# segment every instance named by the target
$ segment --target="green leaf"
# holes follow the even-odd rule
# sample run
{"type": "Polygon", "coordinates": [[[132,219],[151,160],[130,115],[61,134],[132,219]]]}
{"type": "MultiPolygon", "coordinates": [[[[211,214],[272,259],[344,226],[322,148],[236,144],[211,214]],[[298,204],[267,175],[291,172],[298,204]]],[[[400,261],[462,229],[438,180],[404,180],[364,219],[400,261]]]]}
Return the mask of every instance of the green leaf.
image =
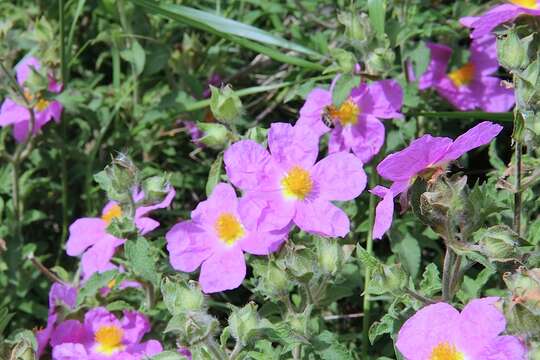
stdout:
{"type": "Polygon", "coordinates": [[[320,334],[312,340],[314,349],[321,359],[326,360],[352,360],[353,358],[351,354],[345,345],[339,342],[337,335],[327,330],[325,330],[320,334]]]}
{"type": "Polygon", "coordinates": [[[86,283],[82,287],[79,291],[77,299],[78,306],[84,303],[86,298],[95,296],[100,289],[107,286],[110,282],[114,279],[118,272],[116,270],[113,270],[102,273],[94,273],[86,283]]]}
{"type": "Polygon", "coordinates": [[[506,167],[504,163],[498,155],[497,153],[496,144],[496,139],[495,139],[490,143],[488,152],[489,156],[489,161],[492,166],[499,171],[504,171],[506,167]]]}
{"type": "Polygon", "coordinates": [[[372,345],[379,337],[384,334],[394,334],[394,325],[396,321],[394,317],[389,314],[385,314],[380,320],[375,322],[370,326],[368,336],[369,334],[369,340],[372,345]]]}
{"type": "Polygon", "coordinates": [[[321,70],[324,68],[322,65],[288,55],[269,47],[261,44],[266,44],[283,48],[318,57],[323,57],[319,54],[303,46],[278,37],[258,28],[235,21],[221,16],[184,6],[172,4],[164,4],[149,0],[130,0],[135,4],[153,12],[169,18],[184,24],[219,36],[255,51],[266,55],[278,61],[308,68],[321,70]]]}
{"type": "Polygon", "coordinates": [[[332,94],[332,99],[334,106],[338,107],[346,100],[350,93],[353,88],[359,86],[360,82],[360,77],[350,74],[342,74],[338,79],[335,84],[332,94]]]}
{"type": "Polygon", "coordinates": [[[392,251],[399,256],[399,258],[403,265],[406,270],[413,279],[418,275],[420,264],[420,248],[417,240],[410,234],[405,234],[407,235],[397,238],[391,236],[392,244],[392,251]]]}
{"type": "Polygon", "coordinates": [[[439,269],[437,267],[434,263],[429,263],[423,272],[422,279],[420,283],[420,289],[423,294],[428,297],[433,295],[440,291],[442,287],[441,282],[439,269]]]}
{"type": "Polygon", "coordinates": [[[217,184],[221,181],[222,169],[223,157],[223,153],[220,153],[216,159],[211,165],[208,177],[205,188],[207,197],[209,197],[217,184]]]}
{"type": "Polygon", "coordinates": [[[153,360],[183,360],[187,359],[186,357],[174,351],[165,351],[151,357],[150,359],[153,360]]]}
{"type": "Polygon", "coordinates": [[[425,42],[420,42],[414,51],[410,53],[410,57],[413,62],[414,66],[414,72],[416,79],[419,79],[423,73],[427,70],[430,60],[430,49],[426,46],[425,42]]]}
{"type": "Polygon", "coordinates": [[[491,276],[496,273],[491,269],[485,268],[479,273],[475,279],[468,276],[464,276],[463,282],[460,289],[456,295],[461,302],[465,303],[469,302],[472,299],[479,297],[482,289],[489,280],[491,276]]]}
{"type": "Polygon", "coordinates": [[[368,0],[368,12],[370,21],[373,27],[376,31],[378,35],[382,37],[385,32],[385,22],[386,4],[386,0],[368,0]]]}
{"type": "Polygon", "coordinates": [[[141,276],[142,278],[151,282],[156,286],[159,282],[159,276],[156,270],[156,265],[155,258],[153,255],[153,249],[149,242],[143,237],[139,237],[134,241],[127,241],[124,246],[126,256],[133,272],[137,275],[141,276]]]}
{"type": "Polygon", "coordinates": [[[367,268],[371,270],[376,268],[380,266],[381,264],[379,260],[372,255],[367,252],[362,246],[358,245],[357,246],[357,256],[361,263],[367,268]]]}

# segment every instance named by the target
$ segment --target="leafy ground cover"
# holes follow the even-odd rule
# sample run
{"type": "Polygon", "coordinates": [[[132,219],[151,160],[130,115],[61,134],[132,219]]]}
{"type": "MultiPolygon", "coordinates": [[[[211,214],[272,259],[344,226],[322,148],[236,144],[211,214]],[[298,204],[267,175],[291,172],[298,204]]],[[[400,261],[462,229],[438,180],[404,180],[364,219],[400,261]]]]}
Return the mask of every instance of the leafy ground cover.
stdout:
{"type": "Polygon", "coordinates": [[[306,359],[515,360],[540,358],[540,223],[537,197],[539,177],[538,131],[540,2],[532,0],[494,1],[288,1],[20,0],[0,3],[0,307],[0,359],[171,359],[306,359]]]}

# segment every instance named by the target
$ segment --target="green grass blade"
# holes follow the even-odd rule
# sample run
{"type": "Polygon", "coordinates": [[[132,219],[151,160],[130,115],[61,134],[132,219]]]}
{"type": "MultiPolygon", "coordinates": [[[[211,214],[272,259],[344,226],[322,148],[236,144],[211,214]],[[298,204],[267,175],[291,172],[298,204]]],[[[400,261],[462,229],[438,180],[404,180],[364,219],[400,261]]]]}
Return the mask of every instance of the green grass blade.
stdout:
{"type": "Polygon", "coordinates": [[[190,26],[219,35],[226,35],[254,41],[275,46],[320,58],[322,56],[316,52],[303,46],[274,35],[259,28],[217,15],[185,6],[172,4],[161,4],[151,0],[131,0],[133,3],[151,11],[183,23],[190,26]]]}
{"type": "Polygon", "coordinates": [[[421,116],[429,118],[444,118],[451,119],[472,120],[476,119],[489,120],[504,122],[513,122],[513,112],[482,112],[478,111],[464,112],[454,111],[456,112],[429,112],[410,114],[416,116],[421,116]]]}

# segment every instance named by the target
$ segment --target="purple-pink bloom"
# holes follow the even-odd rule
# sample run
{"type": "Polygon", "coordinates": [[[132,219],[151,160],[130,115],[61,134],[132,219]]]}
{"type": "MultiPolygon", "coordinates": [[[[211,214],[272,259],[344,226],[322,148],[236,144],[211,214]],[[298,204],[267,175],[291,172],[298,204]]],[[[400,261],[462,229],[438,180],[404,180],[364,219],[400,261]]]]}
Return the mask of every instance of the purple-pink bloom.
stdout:
{"type": "Polygon", "coordinates": [[[51,338],[51,345],[53,349],[53,360],[100,360],[104,359],[133,360],[144,359],[159,353],[163,351],[161,344],[157,340],[142,341],[143,336],[150,331],[150,323],[146,316],[138,312],[132,311],[123,311],[123,317],[120,321],[116,316],[102,307],[97,307],[85,313],[84,323],[74,320],[68,320],[60,324],[53,332],[51,338]]]}
{"type": "Polygon", "coordinates": [[[240,286],[246,275],[246,265],[243,252],[258,255],[266,255],[277,250],[284,241],[287,234],[290,229],[286,226],[266,231],[259,230],[253,226],[255,214],[249,213],[240,213],[239,209],[244,199],[238,200],[235,191],[230,184],[221,183],[216,186],[208,199],[198,204],[195,210],[191,214],[191,220],[177,223],[168,232],[166,236],[171,265],[179,271],[192,272],[201,266],[199,281],[202,289],[206,293],[212,293],[236,288],[240,286]]]}
{"type": "Polygon", "coordinates": [[[510,3],[508,3],[496,6],[489,10],[485,13],[478,17],[470,18],[470,27],[474,29],[470,35],[474,39],[480,38],[491,33],[493,29],[502,24],[513,20],[519,16],[525,14],[535,16],[540,16],[540,1],[534,0],[509,0],[510,3]]]}
{"type": "MultiPolygon", "coordinates": [[[[122,210],[116,202],[112,201],[103,208],[101,217],[89,217],[76,220],[69,228],[70,234],[66,246],[66,251],[69,256],[78,256],[82,254],[82,258],[81,262],[83,279],[87,279],[96,272],[100,273],[117,268],[111,261],[117,247],[124,245],[125,239],[120,239],[106,232],[106,230],[111,221],[116,218],[122,216],[122,210]]],[[[171,187],[163,200],[156,204],[145,206],[140,206],[136,209],[134,222],[141,235],[145,235],[159,226],[159,222],[147,216],[151,211],[168,207],[174,198],[175,194],[175,189],[171,187]]],[[[134,196],[134,202],[142,200],[145,195],[138,191],[134,196]]]]}
{"type": "MultiPolygon", "coordinates": [[[[0,108],[0,127],[13,125],[13,133],[17,142],[23,141],[28,137],[31,115],[30,111],[24,106],[7,97],[0,108]]],[[[49,101],[39,97],[34,108],[35,122],[33,134],[37,134],[40,129],[52,119],[59,123],[61,113],[63,109],[62,105],[57,101],[49,101]]],[[[25,83],[33,70],[38,71],[42,68],[39,60],[31,56],[27,56],[16,65],[16,77],[18,83],[24,91],[24,95],[28,101],[32,101],[34,96],[39,96],[39,94],[31,94],[25,87],[25,83]]],[[[61,84],[57,83],[53,76],[48,74],[48,91],[55,93],[59,93],[62,87],[61,84]]]]}
{"type": "Polygon", "coordinates": [[[385,129],[383,123],[378,119],[404,118],[399,112],[402,105],[403,92],[399,84],[392,80],[383,80],[367,84],[363,83],[358,87],[352,90],[347,100],[337,107],[332,104],[332,88],[328,90],[317,88],[311,91],[308,95],[305,103],[300,110],[300,115],[297,125],[306,126],[313,130],[318,136],[330,131],[323,121],[323,116],[332,121],[334,127],[331,131],[329,142],[329,153],[333,153],[352,150],[360,159],[363,163],[367,163],[374,155],[378,153],[384,142],[385,136],[385,129]]]}
{"type": "Polygon", "coordinates": [[[75,306],[77,301],[77,290],[74,288],[64,284],[58,283],[54,283],[51,287],[49,294],[49,306],[47,324],[45,328],[37,331],[35,335],[38,344],[37,355],[38,359],[42,355],[49,343],[50,338],[58,319],[58,312],[57,310],[58,306],[64,306],[72,310],[75,306]]]}
{"type": "Polygon", "coordinates": [[[454,140],[446,137],[434,137],[430,135],[425,135],[415,140],[405,149],[389,155],[377,165],[377,171],[384,179],[394,182],[389,189],[379,185],[370,191],[383,199],[377,206],[373,235],[374,239],[380,239],[391,226],[394,206],[393,198],[401,194],[402,203],[406,203],[407,190],[413,183],[417,176],[429,170],[436,172],[436,170],[444,170],[449,163],[457,159],[470,150],[489,143],[502,130],[502,126],[485,121],[468,130],[468,131],[454,140]]]}
{"type": "MultiPolygon", "coordinates": [[[[470,55],[469,62],[463,66],[447,73],[447,69],[452,53],[452,49],[446,45],[429,43],[427,45],[430,50],[431,59],[426,72],[419,78],[419,89],[424,90],[432,87],[444,98],[456,108],[464,111],[478,109],[491,112],[502,112],[507,111],[514,105],[515,101],[513,90],[502,87],[500,79],[490,75],[497,71],[499,64],[497,59],[496,40],[494,36],[489,35],[473,41],[470,47],[470,55]]],[[[409,69],[410,78],[414,78],[410,68],[409,69]]]]}
{"type": "Polygon", "coordinates": [[[399,331],[396,346],[406,360],[433,360],[437,359],[458,360],[472,359],[477,360],[525,360],[526,348],[516,336],[499,335],[506,329],[506,321],[504,315],[496,306],[498,298],[492,297],[471,300],[460,312],[450,305],[442,302],[426,306],[406,321],[399,331]]]}
{"type": "Polygon", "coordinates": [[[282,228],[293,222],[304,231],[324,236],[342,237],[348,234],[350,225],[349,220],[344,211],[331,203],[331,201],[345,201],[355,199],[365,189],[366,179],[362,162],[353,154],[346,152],[336,152],[317,162],[319,147],[319,137],[307,127],[282,123],[273,123],[268,134],[269,153],[263,146],[253,141],[245,140],[233,144],[224,154],[224,161],[227,174],[231,182],[245,192],[244,200],[239,208],[240,215],[249,214],[250,226],[263,231],[282,228]]]}

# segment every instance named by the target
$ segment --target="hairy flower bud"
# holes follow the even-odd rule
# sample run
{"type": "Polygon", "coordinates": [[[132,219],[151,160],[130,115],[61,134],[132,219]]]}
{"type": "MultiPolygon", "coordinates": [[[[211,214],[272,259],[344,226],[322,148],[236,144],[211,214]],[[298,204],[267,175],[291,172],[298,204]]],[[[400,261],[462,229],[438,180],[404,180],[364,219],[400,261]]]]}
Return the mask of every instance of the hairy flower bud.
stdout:
{"type": "Polygon", "coordinates": [[[165,278],[161,285],[161,289],[164,301],[169,311],[173,315],[188,311],[204,311],[206,308],[206,303],[205,298],[198,285],[196,282],[191,281],[187,283],[183,281],[175,282],[165,278]]]}
{"type": "Polygon", "coordinates": [[[212,113],[217,120],[224,123],[234,123],[242,113],[243,110],[241,101],[239,97],[232,89],[230,85],[225,86],[220,89],[210,85],[211,93],[210,105],[212,113]]]}
{"type": "Polygon", "coordinates": [[[514,70],[518,70],[526,67],[529,61],[527,55],[528,51],[528,47],[530,40],[526,38],[520,40],[515,28],[511,28],[497,36],[497,56],[499,61],[502,66],[511,71],[514,70]]]}
{"type": "Polygon", "coordinates": [[[497,225],[486,229],[482,229],[475,233],[475,237],[480,247],[480,251],[489,259],[493,261],[498,261],[502,262],[507,261],[511,261],[519,258],[518,240],[519,236],[511,229],[505,225],[497,225]]]}
{"type": "Polygon", "coordinates": [[[245,345],[253,338],[252,333],[259,327],[260,319],[257,310],[257,304],[251,302],[241,308],[233,308],[228,320],[231,333],[235,339],[245,345]]]}
{"type": "Polygon", "coordinates": [[[335,239],[317,238],[316,241],[316,251],[317,261],[320,269],[323,273],[328,274],[334,275],[340,270],[344,260],[344,256],[342,248],[339,244],[335,239]]]}
{"type": "Polygon", "coordinates": [[[153,176],[142,180],[141,184],[145,197],[145,203],[155,203],[160,201],[167,195],[170,190],[169,180],[167,176],[153,176]]]}
{"type": "Polygon", "coordinates": [[[211,148],[216,150],[220,150],[224,149],[232,138],[232,134],[225,126],[220,124],[204,123],[199,123],[198,126],[203,132],[203,136],[198,141],[211,148]]]}

